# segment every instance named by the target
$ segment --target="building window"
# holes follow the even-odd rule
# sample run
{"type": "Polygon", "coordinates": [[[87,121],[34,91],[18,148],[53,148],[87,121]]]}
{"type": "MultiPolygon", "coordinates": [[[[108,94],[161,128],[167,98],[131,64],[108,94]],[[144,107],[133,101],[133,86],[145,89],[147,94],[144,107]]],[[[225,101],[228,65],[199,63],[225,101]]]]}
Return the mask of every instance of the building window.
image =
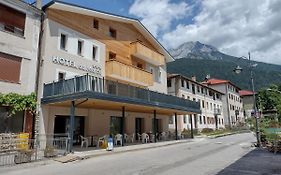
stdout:
{"type": "Polygon", "coordinates": [[[15,34],[20,36],[24,36],[25,24],[26,15],[23,13],[7,6],[0,4],[0,30],[4,30],[15,34]]]}
{"type": "Polygon", "coordinates": [[[173,124],[174,122],[173,117],[171,115],[169,118],[169,124],[173,124]]]}
{"type": "Polygon", "coordinates": [[[183,123],[186,124],[187,123],[186,116],[185,114],[183,117],[183,123]]]}
{"type": "Polygon", "coordinates": [[[97,60],[96,56],[97,50],[97,48],[98,47],[94,46],[92,48],[92,56],[93,60],[97,60]]]}
{"type": "Polygon", "coordinates": [[[203,87],[201,87],[201,88],[201,92],[203,95],[204,91],[203,87]]]}
{"type": "Polygon", "coordinates": [[[199,119],[199,123],[202,124],[202,116],[200,114],[199,119]]]}
{"type": "Polygon", "coordinates": [[[59,72],[58,75],[58,81],[64,80],[65,78],[65,73],[63,72],[59,72]]]}
{"type": "Polygon", "coordinates": [[[162,77],[162,73],[159,69],[158,76],[158,82],[161,83],[162,77]]]}
{"type": "Polygon", "coordinates": [[[189,89],[189,81],[186,81],[186,88],[189,89]]]}
{"type": "Polygon", "coordinates": [[[195,94],[195,86],[196,85],[192,84],[192,93],[195,94]]]}
{"type": "Polygon", "coordinates": [[[167,80],[167,86],[170,87],[171,87],[171,80],[167,80]]]}
{"type": "Polygon", "coordinates": [[[181,87],[185,87],[185,84],[184,86],[185,82],[182,78],[181,80],[181,87]]]}
{"type": "Polygon", "coordinates": [[[205,103],[203,99],[202,102],[202,108],[205,108],[205,103]]]}
{"type": "Polygon", "coordinates": [[[82,55],[83,45],[83,41],[79,40],[78,39],[78,44],[77,53],[78,55],[82,55]]]}
{"type": "Polygon", "coordinates": [[[182,98],[185,99],[185,95],[183,94],[182,93],[182,98]]]}
{"type": "Polygon", "coordinates": [[[115,60],[116,58],[116,54],[112,52],[109,52],[109,60],[115,60]]]}
{"type": "Polygon", "coordinates": [[[111,28],[109,28],[109,36],[111,36],[111,37],[116,39],[117,37],[117,31],[115,29],[111,28]]]}
{"type": "Polygon", "coordinates": [[[200,93],[200,88],[201,87],[197,86],[197,92],[200,93]]]}
{"type": "Polygon", "coordinates": [[[96,19],[94,19],[93,22],[93,28],[98,29],[99,29],[99,21],[96,19]]]}
{"type": "Polygon", "coordinates": [[[206,118],[207,117],[203,116],[203,121],[205,125],[206,123],[206,118]]]}
{"type": "Polygon", "coordinates": [[[62,50],[66,50],[67,39],[67,35],[63,34],[61,34],[60,41],[60,47],[62,50]]]}
{"type": "Polygon", "coordinates": [[[19,83],[20,81],[20,76],[21,64],[22,58],[11,55],[5,54],[0,52],[0,81],[5,81],[13,83],[19,83]]]}

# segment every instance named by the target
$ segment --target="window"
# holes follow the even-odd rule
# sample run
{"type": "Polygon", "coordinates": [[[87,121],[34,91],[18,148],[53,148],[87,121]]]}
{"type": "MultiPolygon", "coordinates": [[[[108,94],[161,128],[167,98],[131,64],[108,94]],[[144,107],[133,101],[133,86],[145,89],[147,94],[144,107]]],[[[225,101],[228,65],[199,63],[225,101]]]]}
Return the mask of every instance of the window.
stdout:
{"type": "Polygon", "coordinates": [[[15,133],[23,132],[24,117],[24,113],[23,111],[17,112],[10,117],[8,117],[8,115],[9,107],[0,106],[0,133],[4,133],[7,132],[12,133],[10,132],[15,133]]]}
{"type": "Polygon", "coordinates": [[[92,48],[92,56],[93,60],[97,60],[96,56],[97,48],[98,47],[94,46],[92,48]]]}
{"type": "Polygon", "coordinates": [[[185,84],[184,86],[185,82],[182,78],[181,80],[181,87],[185,87],[185,84]]]}
{"type": "Polygon", "coordinates": [[[22,60],[20,57],[18,57],[11,55],[5,54],[0,52],[0,80],[9,82],[14,83],[19,83],[20,81],[21,59],[22,60]]]}
{"type": "Polygon", "coordinates": [[[7,6],[0,4],[0,30],[4,30],[15,34],[17,35],[24,36],[25,24],[26,15],[23,13],[7,6]]]}
{"type": "Polygon", "coordinates": [[[171,115],[169,118],[169,124],[173,124],[174,122],[173,117],[171,115]]]}
{"type": "Polygon", "coordinates": [[[62,50],[66,50],[67,39],[67,35],[63,34],[61,34],[60,43],[60,47],[62,50]]]}
{"type": "Polygon", "coordinates": [[[201,88],[201,92],[203,95],[204,91],[203,87],[201,87],[201,88]]]}
{"type": "Polygon", "coordinates": [[[202,116],[200,114],[199,119],[199,123],[202,124],[202,116]]]}
{"type": "Polygon", "coordinates": [[[196,101],[195,97],[194,99],[193,97],[193,101],[196,101]]]}
{"type": "Polygon", "coordinates": [[[58,81],[64,80],[65,78],[65,73],[63,72],[59,72],[58,75],[58,81]]]}
{"type": "Polygon", "coordinates": [[[201,87],[197,86],[197,92],[200,93],[200,88],[201,87]]]}
{"type": "Polygon", "coordinates": [[[78,44],[77,53],[78,55],[82,55],[83,43],[83,41],[79,40],[78,39],[78,44]]]}
{"type": "Polygon", "coordinates": [[[207,109],[209,109],[209,104],[210,103],[206,102],[207,109]]]}
{"type": "Polygon", "coordinates": [[[115,29],[111,28],[109,28],[109,36],[111,36],[113,38],[117,38],[117,31],[115,29]]]}
{"type": "Polygon", "coordinates": [[[205,108],[205,103],[203,99],[202,102],[202,108],[205,108]]]}
{"type": "Polygon", "coordinates": [[[99,29],[99,21],[96,19],[94,19],[93,22],[93,26],[95,29],[99,29]]]}
{"type": "Polygon", "coordinates": [[[195,94],[195,86],[196,85],[192,84],[192,93],[195,94]]]}
{"type": "Polygon", "coordinates": [[[167,80],[167,86],[170,87],[171,87],[171,80],[167,80]]]}
{"type": "Polygon", "coordinates": [[[205,125],[206,123],[206,118],[207,117],[203,116],[203,121],[205,125]]]}
{"type": "Polygon", "coordinates": [[[162,77],[162,73],[159,69],[158,76],[158,82],[161,83],[162,77]]]}
{"type": "Polygon", "coordinates": [[[185,114],[183,117],[183,123],[186,124],[187,123],[186,116],[185,114]]]}
{"type": "Polygon", "coordinates": [[[182,98],[185,99],[185,95],[183,94],[182,93],[182,98]]]}
{"type": "Polygon", "coordinates": [[[116,54],[112,52],[109,52],[109,60],[115,60],[116,58],[116,54]]]}
{"type": "Polygon", "coordinates": [[[190,82],[186,81],[186,88],[189,89],[189,83],[190,82]]]}

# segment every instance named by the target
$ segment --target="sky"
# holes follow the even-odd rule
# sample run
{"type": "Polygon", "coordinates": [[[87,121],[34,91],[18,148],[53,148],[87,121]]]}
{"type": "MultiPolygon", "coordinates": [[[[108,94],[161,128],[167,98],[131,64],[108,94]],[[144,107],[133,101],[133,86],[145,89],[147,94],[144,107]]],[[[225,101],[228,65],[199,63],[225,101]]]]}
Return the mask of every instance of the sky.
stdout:
{"type": "MultiPolygon", "coordinates": [[[[222,52],[231,55],[239,57],[244,56],[250,51],[253,60],[277,64],[281,64],[281,0],[64,0],[64,1],[95,9],[120,15],[132,17],[139,19],[154,36],[168,49],[175,48],[184,43],[190,41],[199,41],[205,44],[212,45],[222,52]]],[[[44,0],[45,4],[48,0],[44,0]]]]}

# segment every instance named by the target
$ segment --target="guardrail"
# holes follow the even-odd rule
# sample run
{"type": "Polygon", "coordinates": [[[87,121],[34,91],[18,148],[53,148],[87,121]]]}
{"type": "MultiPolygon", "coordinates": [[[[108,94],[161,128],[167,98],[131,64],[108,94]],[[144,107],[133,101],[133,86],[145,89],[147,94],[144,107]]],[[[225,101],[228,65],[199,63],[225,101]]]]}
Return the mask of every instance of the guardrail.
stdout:
{"type": "Polygon", "coordinates": [[[50,83],[44,84],[43,98],[53,97],[62,95],[66,95],[81,92],[90,91],[102,93],[109,94],[117,96],[143,100],[147,102],[162,103],[170,105],[183,107],[186,108],[191,108],[200,111],[200,106],[198,102],[191,101],[189,100],[166,94],[148,90],[148,89],[141,88],[122,83],[116,81],[106,80],[104,78],[100,78],[88,75],[79,76],[69,79],[59,81],[50,83]]]}

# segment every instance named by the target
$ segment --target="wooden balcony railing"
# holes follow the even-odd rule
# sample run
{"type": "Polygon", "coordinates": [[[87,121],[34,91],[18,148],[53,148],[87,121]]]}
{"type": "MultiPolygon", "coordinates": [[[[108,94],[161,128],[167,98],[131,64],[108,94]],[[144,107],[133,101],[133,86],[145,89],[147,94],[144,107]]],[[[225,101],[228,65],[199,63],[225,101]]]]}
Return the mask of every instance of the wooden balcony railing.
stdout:
{"type": "Polygon", "coordinates": [[[133,55],[141,59],[142,59],[147,62],[157,66],[164,65],[165,63],[165,59],[163,55],[147,47],[139,42],[134,42],[130,44],[132,45],[131,46],[130,50],[132,56],[133,55]]]}
{"type": "Polygon", "coordinates": [[[135,84],[142,86],[149,86],[153,85],[153,74],[146,71],[136,67],[128,65],[125,64],[115,60],[111,60],[106,62],[106,76],[111,78],[123,81],[130,83],[135,84]]]}

